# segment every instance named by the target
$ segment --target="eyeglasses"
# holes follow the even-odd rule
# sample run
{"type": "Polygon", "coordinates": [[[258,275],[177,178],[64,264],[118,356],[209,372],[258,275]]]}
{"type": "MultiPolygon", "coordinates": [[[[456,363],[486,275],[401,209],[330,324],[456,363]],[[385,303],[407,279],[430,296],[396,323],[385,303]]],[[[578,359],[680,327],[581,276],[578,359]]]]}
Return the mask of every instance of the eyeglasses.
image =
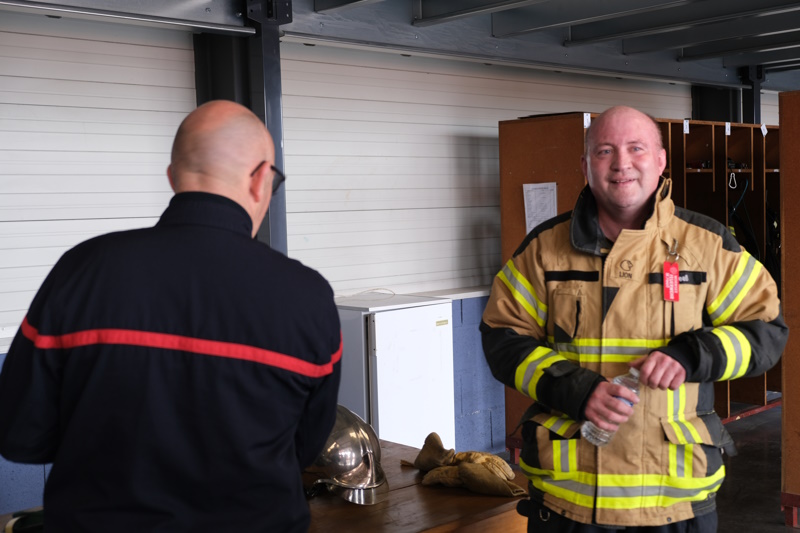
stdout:
{"type": "MultiPolygon", "coordinates": [[[[281,184],[286,180],[286,176],[277,168],[273,165],[270,165],[270,168],[275,174],[273,178],[272,187],[272,194],[276,193],[281,184]]],[[[262,160],[255,168],[251,173],[249,177],[254,177],[255,175],[266,162],[266,160],[262,160]]]]}

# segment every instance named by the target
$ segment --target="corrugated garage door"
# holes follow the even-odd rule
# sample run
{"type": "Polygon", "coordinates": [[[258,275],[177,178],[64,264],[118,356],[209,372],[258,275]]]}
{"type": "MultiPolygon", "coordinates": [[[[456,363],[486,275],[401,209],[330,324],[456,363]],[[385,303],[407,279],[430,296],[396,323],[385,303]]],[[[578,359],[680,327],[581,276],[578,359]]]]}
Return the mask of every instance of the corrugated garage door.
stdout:
{"type": "Polygon", "coordinates": [[[330,281],[338,296],[374,289],[386,289],[400,293],[448,290],[489,284],[501,266],[500,239],[498,121],[534,114],[574,111],[599,112],[612,105],[629,104],[660,118],[684,118],[691,115],[690,86],[543,71],[471,62],[324,46],[305,46],[299,42],[284,42],[281,46],[285,148],[288,254],[319,270],[330,281]]]}
{"type": "Polygon", "coordinates": [[[92,236],[110,231],[153,225],[172,195],[165,175],[173,135],[183,117],[195,107],[194,63],[191,33],[185,32],[0,11],[0,354],[5,353],[35,293],[50,268],[69,247],[92,236]]]}

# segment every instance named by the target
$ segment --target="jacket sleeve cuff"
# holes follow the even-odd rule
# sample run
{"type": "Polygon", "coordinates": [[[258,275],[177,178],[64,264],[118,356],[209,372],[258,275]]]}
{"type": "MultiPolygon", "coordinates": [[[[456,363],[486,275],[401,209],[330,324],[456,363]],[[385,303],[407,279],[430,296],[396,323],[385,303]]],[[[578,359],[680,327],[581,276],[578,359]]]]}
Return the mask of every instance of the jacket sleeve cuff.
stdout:
{"type": "Polygon", "coordinates": [[[658,350],[669,356],[683,366],[686,372],[687,381],[690,376],[695,374],[697,366],[694,361],[696,359],[693,355],[690,348],[686,344],[676,343],[675,344],[671,343],[671,344],[658,350]]]}
{"type": "Polygon", "coordinates": [[[574,420],[585,420],[584,410],[590,396],[599,383],[606,380],[602,375],[567,361],[564,361],[553,365],[546,370],[539,385],[539,400],[549,407],[556,409],[564,413],[574,420]]]}

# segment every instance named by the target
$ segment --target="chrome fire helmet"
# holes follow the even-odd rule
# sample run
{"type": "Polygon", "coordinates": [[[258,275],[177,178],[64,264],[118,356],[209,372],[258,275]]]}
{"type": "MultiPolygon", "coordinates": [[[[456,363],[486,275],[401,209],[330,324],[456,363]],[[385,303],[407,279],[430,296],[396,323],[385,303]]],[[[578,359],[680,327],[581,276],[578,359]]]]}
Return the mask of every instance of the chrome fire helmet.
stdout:
{"type": "Polygon", "coordinates": [[[372,427],[357,415],[342,405],[338,405],[335,423],[322,451],[313,464],[305,471],[322,477],[314,482],[309,494],[313,496],[321,486],[327,486],[328,490],[353,503],[364,505],[371,505],[385,500],[388,494],[388,485],[385,474],[380,464],[381,451],[379,441],[372,427]]]}

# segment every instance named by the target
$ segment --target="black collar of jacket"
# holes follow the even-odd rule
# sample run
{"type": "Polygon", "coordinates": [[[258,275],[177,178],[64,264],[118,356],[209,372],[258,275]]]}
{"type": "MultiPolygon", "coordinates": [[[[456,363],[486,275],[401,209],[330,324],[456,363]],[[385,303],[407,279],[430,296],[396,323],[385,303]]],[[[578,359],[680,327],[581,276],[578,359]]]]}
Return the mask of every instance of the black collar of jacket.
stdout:
{"type": "MultiPolygon", "coordinates": [[[[596,200],[587,184],[581,192],[573,210],[570,225],[570,237],[572,246],[577,250],[594,255],[603,256],[610,247],[612,243],[603,233],[599,225],[596,200]]],[[[667,218],[674,210],[668,209],[662,214],[655,209],[655,197],[659,198],[659,205],[670,198],[671,188],[671,180],[660,177],[659,184],[651,202],[651,213],[646,222],[645,227],[655,218],[667,218]]],[[[655,220],[656,224],[661,225],[665,220],[655,220]]]]}
{"type": "Polygon", "coordinates": [[[208,226],[227,230],[252,237],[252,219],[243,207],[231,199],[218,195],[202,192],[184,192],[174,196],[158,222],[157,226],[179,225],[187,224],[208,226]]]}

